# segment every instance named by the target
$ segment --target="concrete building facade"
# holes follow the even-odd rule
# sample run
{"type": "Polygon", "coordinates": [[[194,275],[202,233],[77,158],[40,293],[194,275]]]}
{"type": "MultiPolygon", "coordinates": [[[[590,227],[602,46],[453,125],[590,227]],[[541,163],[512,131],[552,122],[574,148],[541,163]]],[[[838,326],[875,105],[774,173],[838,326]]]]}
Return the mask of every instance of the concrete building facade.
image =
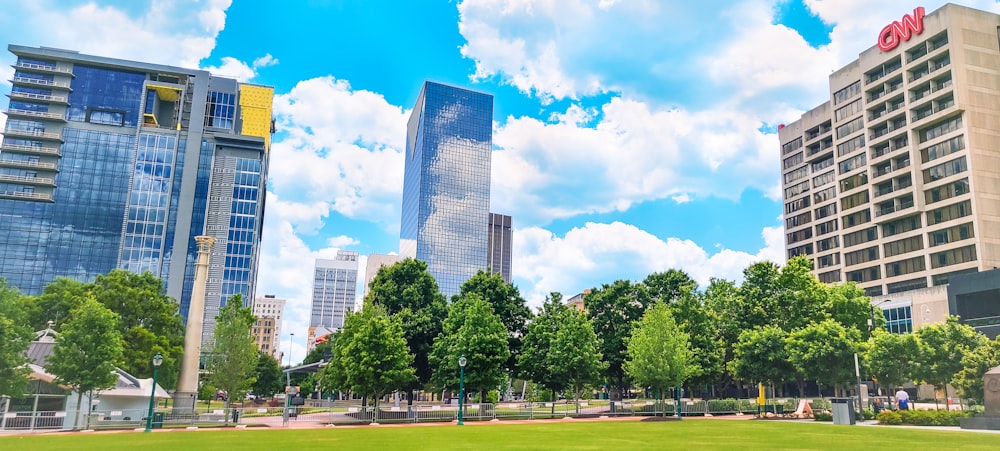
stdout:
{"type": "Polygon", "coordinates": [[[258,319],[252,330],[255,343],[260,351],[270,354],[280,361],[282,354],[280,350],[280,341],[282,321],[286,300],[277,298],[274,294],[255,297],[252,309],[253,313],[258,319]]]}
{"type": "Polygon", "coordinates": [[[371,254],[367,257],[364,283],[363,294],[366,298],[370,290],[370,284],[377,274],[379,269],[384,266],[391,266],[398,262],[400,257],[398,255],[382,254],[371,254]]]}
{"type": "Polygon", "coordinates": [[[511,216],[494,213],[489,213],[488,244],[488,251],[487,260],[490,272],[500,274],[504,281],[510,283],[511,279],[512,263],[511,259],[512,253],[512,220],[511,216]]]}
{"type": "Polygon", "coordinates": [[[352,312],[355,306],[359,265],[358,252],[348,251],[338,251],[335,259],[317,259],[315,264],[310,328],[322,326],[335,330],[342,328],[347,313],[352,312]]]}
{"type": "Polygon", "coordinates": [[[885,309],[908,306],[912,324],[943,320],[948,311],[946,286],[951,278],[1000,266],[1000,93],[1000,47],[998,43],[999,15],[950,4],[928,14],[919,7],[885,28],[871,39],[876,45],[860,53],[859,58],[829,76],[830,100],[803,115],[798,121],[779,128],[787,257],[804,255],[814,261],[815,273],[823,283],[856,282],[885,309]]]}
{"type": "Polygon", "coordinates": [[[215,237],[206,287],[203,337],[210,337],[218,310],[232,295],[241,294],[247,306],[254,295],[272,123],[271,116],[273,89],[215,76],[205,71],[94,56],[68,50],[10,45],[7,49],[17,56],[0,153],[0,249],[0,276],[24,293],[36,295],[57,276],[87,281],[118,267],[135,272],[150,271],[164,281],[167,294],[179,300],[185,321],[191,299],[198,248],[193,237],[201,235],[215,237]]]}

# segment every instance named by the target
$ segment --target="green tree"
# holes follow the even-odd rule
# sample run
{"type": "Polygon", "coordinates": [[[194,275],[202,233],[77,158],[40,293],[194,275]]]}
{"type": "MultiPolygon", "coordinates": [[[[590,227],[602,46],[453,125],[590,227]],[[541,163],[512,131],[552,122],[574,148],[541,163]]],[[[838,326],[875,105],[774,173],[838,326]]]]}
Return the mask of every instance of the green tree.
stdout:
{"type": "Polygon", "coordinates": [[[575,399],[579,399],[582,392],[588,386],[598,382],[606,364],[601,359],[598,339],[589,320],[584,313],[570,308],[563,304],[559,293],[553,293],[530,325],[524,340],[523,353],[517,358],[524,375],[551,392],[553,401],[557,398],[557,393],[568,388],[572,390],[575,399]]]}
{"type": "MultiPolygon", "coordinates": [[[[242,306],[242,296],[238,294],[228,299],[225,306],[220,309],[216,321],[213,340],[206,350],[206,369],[209,374],[208,383],[226,393],[225,407],[234,400],[242,400],[256,381],[255,372],[258,362],[259,351],[253,341],[250,331],[256,319],[251,310],[242,306]]],[[[226,419],[227,425],[229,420],[228,415],[226,419]]]]}
{"type": "MultiPolygon", "coordinates": [[[[4,279],[0,277],[0,401],[9,396],[19,396],[24,395],[28,380],[27,376],[29,372],[27,365],[30,361],[27,355],[27,349],[33,337],[32,331],[27,322],[27,304],[25,300],[14,287],[9,286],[4,279]]],[[[3,402],[0,402],[0,411],[5,411],[3,402]]]]}
{"type": "Polygon", "coordinates": [[[126,344],[122,366],[124,370],[138,377],[152,377],[153,370],[151,356],[158,352],[165,358],[158,371],[158,379],[164,387],[173,387],[177,380],[183,348],[185,330],[179,312],[180,304],[166,294],[163,282],[150,271],[137,274],[121,269],[114,269],[106,275],[98,275],[92,287],[92,292],[96,300],[119,315],[121,334],[126,344]]]}
{"type": "Polygon", "coordinates": [[[470,393],[480,391],[481,399],[485,399],[485,393],[500,386],[505,379],[505,366],[509,358],[509,351],[507,347],[507,332],[499,317],[493,312],[493,308],[477,294],[473,293],[455,300],[448,308],[448,314],[444,322],[442,332],[434,343],[430,361],[435,370],[431,380],[440,387],[449,388],[458,388],[460,373],[458,363],[460,356],[465,356],[467,360],[464,372],[466,385],[470,393]]]}
{"type": "Polygon", "coordinates": [[[584,295],[584,304],[601,344],[600,351],[608,365],[605,375],[615,391],[626,390],[624,363],[627,356],[627,341],[635,324],[643,315],[651,301],[646,286],[640,283],[634,284],[626,280],[619,280],[611,284],[605,284],[600,288],[595,289],[584,295]]]}
{"type": "Polygon", "coordinates": [[[384,306],[389,314],[398,316],[402,322],[407,344],[414,359],[414,366],[417,378],[408,386],[407,401],[412,404],[412,390],[420,388],[430,380],[432,373],[432,367],[428,360],[435,339],[441,332],[443,319],[447,313],[447,304],[433,276],[428,272],[426,263],[410,258],[406,258],[391,266],[382,266],[372,281],[365,301],[384,306]]]}
{"type": "MultiPolygon", "coordinates": [[[[70,320],[64,323],[61,332],[57,335],[53,353],[47,360],[46,369],[56,376],[55,382],[71,388],[77,392],[77,407],[81,406],[82,396],[85,392],[91,398],[100,391],[114,387],[117,380],[115,370],[123,355],[123,347],[116,314],[91,298],[87,298],[75,309],[71,312],[70,320]]],[[[74,425],[74,430],[79,424],[79,414],[74,425]]],[[[86,415],[88,430],[90,416],[86,415]]]]}
{"type": "Polygon", "coordinates": [[[880,384],[891,389],[900,386],[913,378],[914,368],[912,360],[923,352],[921,348],[922,345],[915,334],[894,334],[881,329],[876,329],[868,341],[863,360],[868,371],[880,384]]]}
{"type": "Polygon", "coordinates": [[[333,387],[348,388],[354,392],[371,396],[375,401],[376,410],[378,400],[381,396],[406,387],[417,377],[412,367],[413,358],[406,343],[401,318],[388,315],[383,307],[366,302],[361,312],[349,315],[341,334],[338,338],[335,347],[339,363],[327,366],[342,369],[343,375],[332,374],[334,378],[343,377],[343,381],[332,380],[333,387]]]}
{"type": "Polygon", "coordinates": [[[657,400],[661,399],[663,391],[672,388],[680,388],[691,371],[689,337],[678,328],[667,307],[662,301],[657,301],[643,315],[640,322],[627,340],[627,359],[623,365],[626,372],[636,383],[653,389],[657,394],[657,400]]]}
{"type": "Polygon", "coordinates": [[[965,354],[962,360],[962,368],[953,378],[952,383],[963,397],[975,400],[982,405],[985,397],[984,380],[985,373],[996,367],[1000,366],[1000,339],[996,338],[985,342],[974,350],[965,354]]]}
{"type": "Polygon", "coordinates": [[[831,318],[820,322],[814,323],[790,333],[786,341],[789,361],[807,380],[815,380],[820,386],[841,387],[848,385],[854,377],[853,357],[858,348],[860,336],[857,330],[845,327],[831,318]]]}
{"type": "Polygon", "coordinates": [[[747,382],[760,383],[772,383],[780,385],[794,377],[797,369],[789,362],[789,356],[785,345],[787,338],[787,333],[776,325],[770,325],[747,330],[740,334],[739,339],[734,348],[734,355],[733,360],[729,362],[729,371],[736,377],[747,382]]]}
{"type": "Polygon", "coordinates": [[[522,376],[552,392],[552,399],[555,399],[555,393],[567,388],[567,378],[565,372],[560,371],[562,362],[555,361],[551,352],[562,314],[570,309],[562,301],[561,293],[551,293],[537,314],[529,325],[523,343],[522,351],[518,358],[518,366],[522,376]]]}
{"type": "Polygon", "coordinates": [[[257,396],[265,396],[269,397],[283,390],[284,384],[282,370],[279,362],[270,354],[261,352],[258,356],[255,381],[252,387],[253,392],[257,396]]]}
{"type": "Polygon", "coordinates": [[[644,279],[643,283],[647,288],[650,298],[656,300],[661,300],[668,305],[682,299],[682,297],[696,291],[697,287],[697,283],[684,271],[675,269],[670,269],[664,272],[656,273],[651,274],[644,279]]]}
{"type": "Polygon", "coordinates": [[[500,274],[480,270],[462,285],[459,294],[453,296],[452,302],[471,293],[476,293],[491,305],[495,314],[499,316],[507,331],[508,337],[508,346],[511,356],[506,365],[506,369],[511,376],[515,373],[517,358],[521,348],[522,340],[527,331],[527,325],[531,317],[531,312],[517,287],[503,280],[500,274]]]}
{"type": "Polygon", "coordinates": [[[565,375],[564,379],[574,395],[574,400],[578,400],[585,389],[599,382],[601,375],[607,365],[602,361],[599,349],[599,341],[587,316],[583,312],[568,308],[560,313],[555,335],[551,343],[550,356],[551,367],[557,372],[565,375]]]}
{"type": "Polygon", "coordinates": [[[91,288],[91,284],[64,277],[58,277],[43,288],[42,294],[34,299],[33,306],[30,311],[28,320],[33,330],[40,330],[46,328],[49,321],[53,322],[55,331],[61,330],[62,324],[69,320],[70,312],[84,302],[91,288]]]}
{"type": "Polygon", "coordinates": [[[934,385],[937,389],[943,389],[948,398],[947,385],[959,371],[963,369],[962,359],[968,354],[974,351],[986,341],[986,337],[967,325],[959,324],[958,317],[949,316],[945,322],[921,328],[915,332],[917,337],[925,346],[921,346],[921,352],[913,358],[916,364],[913,375],[915,379],[934,385]]]}
{"type": "MultiPolygon", "coordinates": [[[[767,323],[754,325],[759,326],[770,324],[775,324],[781,327],[786,333],[826,319],[828,315],[826,307],[829,293],[826,285],[819,282],[815,275],[810,272],[813,268],[812,261],[804,256],[796,256],[789,260],[777,275],[776,284],[776,292],[772,293],[774,299],[770,301],[762,301],[764,305],[770,305],[767,315],[767,323]]],[[[868,318],[866,309],[864,319],[868,318]]]]}
{"type": "Polygon", "coordinates": [[[853,282],[843,284],[831,285],[827,287],[828,296],[825,308],[831,318],[844,326],[858,331],[863,340],[869,340],[872,330],[881,328],[884,324],[884,315],[878,315],[875,319],[875,328],[870,327],[869,323],[872,318],[872,305],[869,297],[864,295],[864,291],[853,282]]]}
{"type": "Polygon", "coordinates": [[[680,293],[678,299],[667,306],[681,331],[688,335],[691,352],[691,371],[686,382],[692,386],[703,386],[717,382],[724,369],[725,345],[722,339],[719,324],[719,319],[714,312],[706,306],[701,295],[694,291],[694,287],[688,284],[689,291],[680,293]]]}

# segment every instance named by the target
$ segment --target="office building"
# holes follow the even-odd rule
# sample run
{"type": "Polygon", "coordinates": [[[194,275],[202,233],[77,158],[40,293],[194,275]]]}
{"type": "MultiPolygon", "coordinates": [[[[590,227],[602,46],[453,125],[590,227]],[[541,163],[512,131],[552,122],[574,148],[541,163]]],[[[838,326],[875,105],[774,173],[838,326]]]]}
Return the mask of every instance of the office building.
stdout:
{"type": "Polygon", "coordinates": [[[779,128],[787,256],[806,255],[814,262],[814,272],[823,283],[857,282],[901,332],[943,320],[949,314],[947,285],[951,279],[1000,266],[1000,137],[1000,48],[998,44],[999,15],[950,4],[925,15],[923,8],[907,11],[899,21],[889,24],[879,33],[872,29],[872,47],[860,53],[859,58],[829,76],[830,100],[803,115],[797,122],[779,128]]]}
{"type": "Polygon", "coordinates": [[[17,57],[0,156],[0,276],[24,293],[36,295],[57,276],[89,281],[118,267],[135,272],[150,271],[164,281],[167,294],[179,300],[185,319],[191,295],[197,251],[194,236],[207,235],[215,238],[206,291],[204,336],[211,337],[218,308],[231,296],[240,293],[248,306],[254,294],[270,140],[273,88],[242,83],[198,70],[86,55],[73,51],[12,45],[7,48],[17,57]]]}
{"type": "Polygon", "coordinates": [[[427,81],[422,88],[408,122],[400,238],[400,257],[413,257],[427,263],[429,272],[434,276],[441,292],[448,298],[458,293],[461,285],[478,271],[487,269],[488,233],[492,139],[493,96],[486,94],[427,81]]]}
{"type": "Polygon", "coordinates": [[[504,281],[510,283],[511,279],[512,229],[512,220],[511,216],[493,213],[489,213],[488,234],[488,253],[487,260],[489,270],[494,273],[500,274],[504,281]]]}
{"type": "Polygon", "coordinates": [[[366,298],[370,290],[370,284],[377,274],[379,269],[384,266],[389,266],[393,265],[399,261],[399,255],[377,254],[371,254],[367,257],[363,295],[366,298]]]}
{"type": "Polygon", "coordinates": [[[277,298],[273,295],[256,296],[253,303],[252,312],[258,318],[251,331],[259,350],[275,357],[279,362],[282,355],[279,348],[282,322],[286,300],[277,298]]]}
{"type": "MultiPolygon", "coordinates": [[[[338,251],[334,259],[316,259],[314,273],[312,307],[311,312],[310,327],[324,326],[334,330],[342,328],[346,314],[353,311],[355,306],[359,265],[357,252],[349,251],[338,251]]],[[[310,344],[311,340],[307,340],[307,348],[310,344]]]]}

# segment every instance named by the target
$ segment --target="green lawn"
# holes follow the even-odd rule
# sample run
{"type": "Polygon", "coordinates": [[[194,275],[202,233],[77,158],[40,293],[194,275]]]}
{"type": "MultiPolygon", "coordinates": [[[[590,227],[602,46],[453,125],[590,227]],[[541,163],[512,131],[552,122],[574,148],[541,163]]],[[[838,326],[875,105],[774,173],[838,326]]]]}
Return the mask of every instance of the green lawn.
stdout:
{"type": "Polygon", "coordinates": [[[885,427],[838,426],[825,423],[722,420],[700,420],[648,422],[634,421],[587,422],[574,420],[528,424],[508,424],[498,423],[458,426],[374,427],[283,430],[180,431],[176,432],[45,435],[13,437],[0,436],[0,449],[41,451],[46,450],[167,450],[251,450],[376,449],[380,450],[443,449],[487,449],[491,450],[560,449],[626,450],[649,449],[725,449],[838,449],[903,449],[907,450],[966,449],[1000,449],[1000,435],[970,432],[936,431],[885,427]]]}

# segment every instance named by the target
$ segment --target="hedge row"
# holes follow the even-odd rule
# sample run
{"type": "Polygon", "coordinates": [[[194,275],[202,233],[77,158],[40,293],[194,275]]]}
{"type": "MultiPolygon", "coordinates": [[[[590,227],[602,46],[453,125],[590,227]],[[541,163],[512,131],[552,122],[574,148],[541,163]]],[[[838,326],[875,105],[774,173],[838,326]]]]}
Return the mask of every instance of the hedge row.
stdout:
{"type": "Polygon", "coordinates": [[[878,414],[877,419],[880,424],[893,425],[908,424],[922,426],[958,426],[960,418],[967,418],[972,416],[969,412],[942,410],[907,410],[905,411],[883,411],[878,414]]]}

